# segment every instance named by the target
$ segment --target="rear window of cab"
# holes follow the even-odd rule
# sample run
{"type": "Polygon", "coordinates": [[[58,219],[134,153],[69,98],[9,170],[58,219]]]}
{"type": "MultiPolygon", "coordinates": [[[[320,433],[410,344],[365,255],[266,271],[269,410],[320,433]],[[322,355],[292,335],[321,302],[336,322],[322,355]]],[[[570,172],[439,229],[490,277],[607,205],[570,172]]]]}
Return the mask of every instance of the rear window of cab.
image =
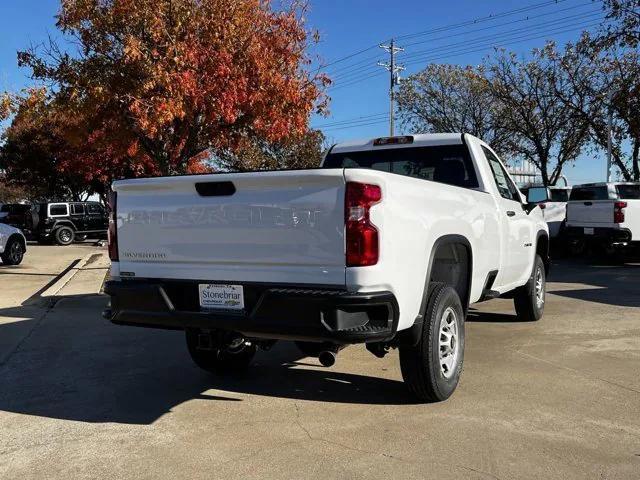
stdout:
{"type": "Polygon", "coordinates": [[[571,192],[570,196],[570,200],[581,200],[585,201],[596,200],[605,200],[609,199],[608,189],[607,186],[595,186],[591,187],[574,187],[571,192]]]}
{"type": "Polygon", "coordinates": [[[450,145],[415,147],[407,147],[375,150],[348,152],[330,153],[324,161],[323,168],[365,168],[408,176],[466,188],[475,188],[479,186],[475,170],[466,145],[459,145],[450,145]]]}

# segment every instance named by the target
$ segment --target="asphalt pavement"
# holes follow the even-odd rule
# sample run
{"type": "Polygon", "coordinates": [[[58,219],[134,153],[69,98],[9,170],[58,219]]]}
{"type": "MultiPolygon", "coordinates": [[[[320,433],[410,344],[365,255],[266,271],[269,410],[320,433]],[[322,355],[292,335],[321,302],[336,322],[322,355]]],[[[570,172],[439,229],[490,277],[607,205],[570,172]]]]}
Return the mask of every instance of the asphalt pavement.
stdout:
{"type": "Polygon", "coordinates": [[[97,292],[105,273],[104,250],[88,246],[63,248],[33,246],[23,267],[7,273],[0,266],[0,340],[0,362],[0,479],[166,478],[177,479],[410,479],[636,479],[640,478],[640,265],[610,266],[563,261],[553,267],[544,319],[534,323],[518,323],[510,300],[499,299],[476,305],[468,317],[465,365],[459,388],[448,401],[436,404],[416,404],[403,385],[395,351],[380,361],[360,346],[343,349],[334,368],[322,368],[316,359],[303,357],[291,343],[281,342],[271,352],[260,352],[245,377],[215,377],[199,370],[188,357],[182,333],[111,325],[99,316],[108,299],[97,292]]]}

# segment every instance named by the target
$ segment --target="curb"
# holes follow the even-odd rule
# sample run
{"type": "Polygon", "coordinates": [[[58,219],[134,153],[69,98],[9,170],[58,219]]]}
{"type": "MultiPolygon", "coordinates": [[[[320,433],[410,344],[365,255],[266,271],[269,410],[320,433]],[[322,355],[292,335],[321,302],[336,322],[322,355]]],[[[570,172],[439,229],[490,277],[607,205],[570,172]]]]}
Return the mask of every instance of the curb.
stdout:
{"type": "MultiPolygon", "coordinates": [[[[90,253],[81,259],[74,265],[73,265],[54,283],[45,290],[41,292],[39,296],[42,298],[49,298],[58,296],[59,293],[68,286],[79,273],[89,270],[104,270],[105,274],[109,271],[109,266],[99,267],[93,267],[89,268],[90,265],[104,257],[104,253],[90,253]]],[[[102,281],[98,287],[84,293],[88,294],[99,294],[103,283],[102,281]]]]}

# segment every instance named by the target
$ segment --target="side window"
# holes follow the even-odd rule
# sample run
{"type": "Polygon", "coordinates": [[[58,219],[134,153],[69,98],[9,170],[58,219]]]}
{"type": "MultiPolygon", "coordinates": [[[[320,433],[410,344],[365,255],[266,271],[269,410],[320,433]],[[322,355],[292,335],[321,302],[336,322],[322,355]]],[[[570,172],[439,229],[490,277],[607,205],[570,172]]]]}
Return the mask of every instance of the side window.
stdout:
{"type": "Polygon", "coordinates": [[[49,207],[49,215],[52,216],[66,216],[69,214],[68,211],[68,205],[66,204],[51,204],[49,207]]]}
{"type": "Polygon", "coordinates": [[[520,203],[521,199],[517,188],[509,178],[504,168],[496,156],[484,146],[482,148],[490,166],[495,181],[500,194],[504,198],[516,201],[520,203]]]}
{"type": "Polygon", "coordinates": [[[71,205],[71,214],[74,215],[83,215],[84,213],[84,208],[82,204],[77,204],[77,203],[71,205]]]}
{"type": "Polygon", "coordinates": [[[89,214],[100,215],[104,214],[104,211],[102,207],[98,204],[90,203],[91,204],[87,204],[87,209],[89,214]]]}

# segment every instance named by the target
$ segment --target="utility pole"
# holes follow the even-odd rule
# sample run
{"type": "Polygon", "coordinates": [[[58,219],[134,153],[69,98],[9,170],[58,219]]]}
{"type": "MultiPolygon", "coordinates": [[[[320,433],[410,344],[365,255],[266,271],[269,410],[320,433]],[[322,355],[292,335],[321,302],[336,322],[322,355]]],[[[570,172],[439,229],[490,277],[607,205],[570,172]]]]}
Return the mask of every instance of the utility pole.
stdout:
{"type": "Polygon", "coordinates": [[[397,65],[395,61],[395,54],[404,50],[405,49],[395,46],[394,39],[391,39],[389,45],[380,44],[379,47],[386,51],[390,56],[390,63],[378,62],[378,65],[383,67],[390,72],[390,91],[389,89],[390,105],[389,119],[390,127],[390,136],[394,136],[394,87],[399,84],[400,77],[399,76],[399,72],[405,69],[403,65],[397,65]]]}

